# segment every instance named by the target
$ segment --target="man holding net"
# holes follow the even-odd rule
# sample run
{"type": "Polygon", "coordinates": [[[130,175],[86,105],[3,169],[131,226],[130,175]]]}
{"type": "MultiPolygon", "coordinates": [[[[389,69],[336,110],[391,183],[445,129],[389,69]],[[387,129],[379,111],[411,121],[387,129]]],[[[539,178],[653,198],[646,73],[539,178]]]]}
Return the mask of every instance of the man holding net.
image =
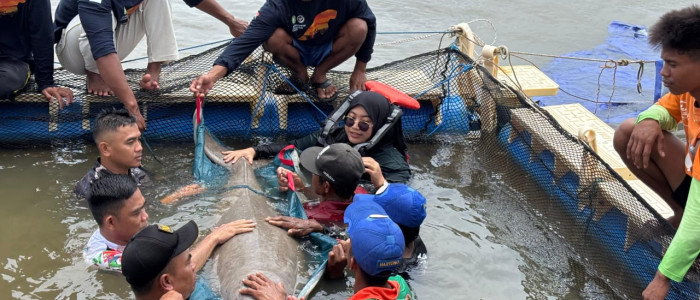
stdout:
{"type": "MultiPolygon", "coordinates": [[[[366,74],[366,64],[370,59],[374,44],[376,32],[376,19],[365,0],[348,0],[328,1],[312,0],[291,1],[281,0],[269,0],[262,6],[257,15],[241,37],[234,40],[214,63],[214,67],[206,74],[199,77],[192,82],[190,89],[197,94],[207,94],[218,80],[236,70],[244,60],[260,45],[273,54],[277,61],[290,68],[293,73],[291,83],[297,89],[316,96],[319,100],[330,101],[336,97],[338,88],[327,79],[327,72],[355,55],[356,62],[349,81],[350,91],[365,90],[366,74]],[[315,67],[312,76],[307,75],[307,67],[315,67]]],[[[295,92],[295,88],[289,87],[287,92],[295,92]]]]}
{"type": "MultiPolygon", "coordinates": [[[[162,63],[178,59],[178,50],[171,15],[171,7],[167,0],[60,0],[55,13],[55,27],[54,38],[57,56],[62,66],[67,70],[75,74],[86,74],[88,92],[102,96],[115,95],[136,119],[138,127],[142,132],[145,128],[145,121],[139,110],[134,94],[127,81],[120,61],[128,56],[145,35],[147,40],[148,66],[139,83],[140,87],[147,90],[160,89],[159,82],[162,63]]],[[[197,8],[220,20],[227,25],[234,36],[240,35],[245,29],[247,22],[235,18],[214,0],[184,0],[188,6],[197,8]]]]}

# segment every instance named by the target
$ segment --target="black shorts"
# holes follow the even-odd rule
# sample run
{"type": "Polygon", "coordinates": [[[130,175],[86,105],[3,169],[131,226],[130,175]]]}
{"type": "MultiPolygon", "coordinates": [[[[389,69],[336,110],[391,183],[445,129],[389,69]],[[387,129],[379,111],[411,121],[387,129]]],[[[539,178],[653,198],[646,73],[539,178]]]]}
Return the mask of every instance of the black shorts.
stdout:
{"type": "Polygon", "coordinates": [[[690,186],[692,181],[692,177],[686,174],[686,175],[682,183],[674,190],[672,194],[672,198],[683,208],[685,208],[689,192],[690,186]]]}
{"type": "Polygon", "coordinates": [[[4,56],[0,56],[0,100],[7,99],[13,100],[15,96],[25,88],[29,80],[31,74],[29,65],[23,61],[10,57],[4,56]]]}

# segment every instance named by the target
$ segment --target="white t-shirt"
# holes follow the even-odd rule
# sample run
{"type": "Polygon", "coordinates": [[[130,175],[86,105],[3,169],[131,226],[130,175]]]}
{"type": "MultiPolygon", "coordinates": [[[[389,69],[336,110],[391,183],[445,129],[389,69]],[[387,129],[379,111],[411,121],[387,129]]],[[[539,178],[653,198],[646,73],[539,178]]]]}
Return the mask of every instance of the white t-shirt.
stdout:
{"type": "Polygon", "coordinates": [[[122,253],[125,247],[126,246],[119,245],[109,241],[103,237],[98,228],[91,237],[83,251],[84,260],[90,265],[94,265],[101,269],[121,272],[121,261],[122,253]]]}

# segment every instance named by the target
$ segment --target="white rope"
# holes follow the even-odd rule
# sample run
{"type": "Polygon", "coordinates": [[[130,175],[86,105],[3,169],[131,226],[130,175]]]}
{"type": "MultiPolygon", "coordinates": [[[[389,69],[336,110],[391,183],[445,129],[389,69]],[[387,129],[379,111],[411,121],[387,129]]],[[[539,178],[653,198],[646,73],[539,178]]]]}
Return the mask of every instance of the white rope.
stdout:
{"type": "Polygon", "coordinates": [[[428,34],[420,36],[398,40],[390,42],[380,43],[375,44],[375,46],[382,46],[398,44],[415,41],[428,38],[442,34],[443,33],[434,33],[432,34],[428,34]]]}

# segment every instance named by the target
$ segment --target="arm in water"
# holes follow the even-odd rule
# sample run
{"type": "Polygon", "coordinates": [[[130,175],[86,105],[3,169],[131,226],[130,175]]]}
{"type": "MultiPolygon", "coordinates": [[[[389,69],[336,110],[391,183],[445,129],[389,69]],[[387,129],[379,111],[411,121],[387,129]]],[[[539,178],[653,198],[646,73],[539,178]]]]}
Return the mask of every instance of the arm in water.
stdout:
{"type": "Polygon", "coordinates": [[[175,202],[184,197],[193,196],[191,195],[196,195],[205,191],[206,187],[200,185],[195,183],[190,185],[184,186],[180,188],[176,191],[162,198],[160,202],[164,204],[171,204],[175,202]]]}
{"type": "Polygon", "coordinates": [[[644,291],[643,296],[644,299],[664,299],[670,287],[670,280],[678,282],[682,281],[687,271],[693,263],[700,252],[700,183],[697,179],[693,178],[688,196],[688,201],[680,225],[659,266],[656,275],[644,291]]]}

